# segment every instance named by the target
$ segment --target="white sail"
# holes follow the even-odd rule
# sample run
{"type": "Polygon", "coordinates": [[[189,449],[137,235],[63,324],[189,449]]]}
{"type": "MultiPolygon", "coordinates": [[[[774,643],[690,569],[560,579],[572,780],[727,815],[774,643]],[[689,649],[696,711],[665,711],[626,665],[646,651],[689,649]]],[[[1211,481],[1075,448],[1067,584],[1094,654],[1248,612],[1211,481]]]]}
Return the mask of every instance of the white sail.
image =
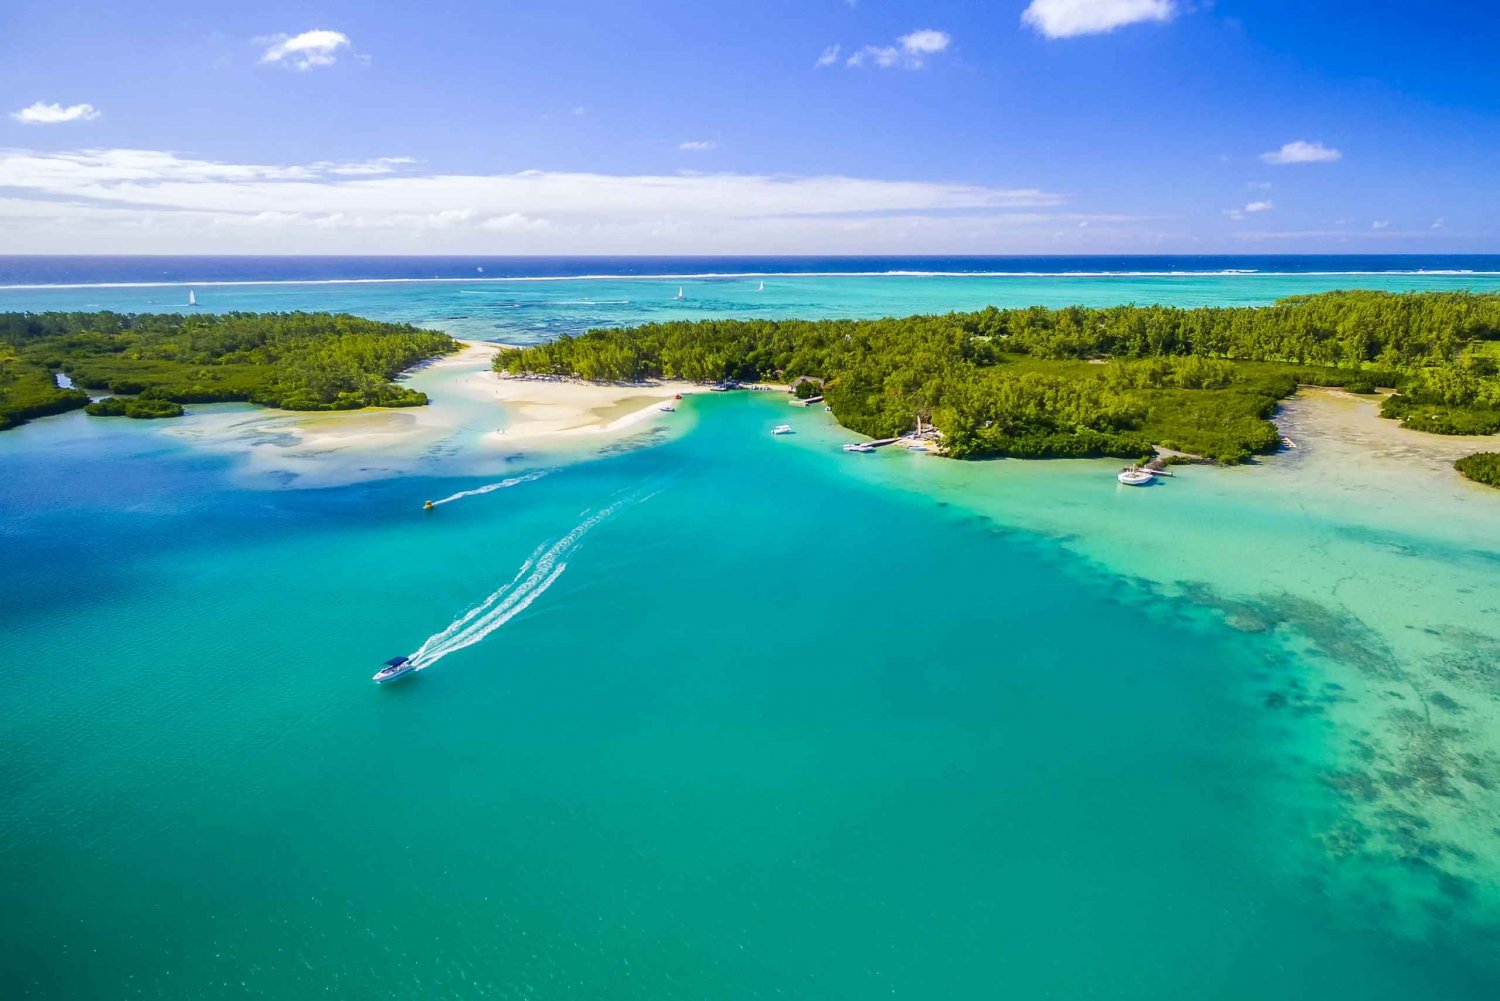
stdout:
{"type": "Polygon", "coordinates": [[[197,306],[196,296],[194,291],[190,289],[188,297],[188,306],[197,306]]]}

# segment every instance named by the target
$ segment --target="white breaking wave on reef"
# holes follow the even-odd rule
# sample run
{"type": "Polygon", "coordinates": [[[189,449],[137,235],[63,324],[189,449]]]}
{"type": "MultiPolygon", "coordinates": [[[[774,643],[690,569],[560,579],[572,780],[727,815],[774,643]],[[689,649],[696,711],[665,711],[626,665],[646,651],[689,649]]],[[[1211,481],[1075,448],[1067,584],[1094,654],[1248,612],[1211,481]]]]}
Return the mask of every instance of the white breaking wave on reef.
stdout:
{"type": "Polygon", "coordinates": [[[1103,271],[946,271],[898,270],[876,271],[784,271],[694,272],[658,274],[613,274],[412,278],[408,277],[373,278],[234,280],[181,280],[150,282],[51,283],[0,284],[0,291],[15,290],[205,287],[303,286],[384,284],[511,283],[611,281],[640,282],[767,278],[963,278],[986,279],[1043,278],[1191,278],[1218,277],[1252,278],[1400,277],[1500,277],[1500,272],[1463,269],[1418,269],[1294,271],[1264,271],[1248,269],[1215,269],[1207,270],[1103,271]]]}
{"type": "Polygon", "coordinates": [[[421,670],[431,666],[448,655],[478,643],[522,612],[551,587],[567,568],[567,560],[590,530],[608,518],[626,503],[638,500],[649,500],[654,494],[641,497],[637,494],[617,501],[589,515],[565,535],[549,545],[544,543],[523,563],[512,580],[492,593],[445,628],[429,637],[409,658],[417,670],[421,670]]]}
{"type": "Polygon", "coordinates": [[[480,487],[457,492],[439,500],[431,502],[434,507],[450,503],[468,497],[484,495],[495,491],[512,487],[537,480],[547,475],[553,470],[539,470],[533,472],[484,485],[480,487]]]}

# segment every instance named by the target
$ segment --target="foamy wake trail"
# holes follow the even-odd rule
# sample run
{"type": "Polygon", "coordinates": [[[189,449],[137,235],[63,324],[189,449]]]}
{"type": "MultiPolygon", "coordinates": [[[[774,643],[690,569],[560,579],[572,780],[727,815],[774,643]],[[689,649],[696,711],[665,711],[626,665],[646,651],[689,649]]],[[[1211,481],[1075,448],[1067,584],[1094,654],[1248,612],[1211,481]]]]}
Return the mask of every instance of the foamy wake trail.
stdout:
{"type": "Polygon", "coordinates": [[[432,635],[410,656],[417,669],[425,669],[448,655],[478,643],[524,610],[551,587],[567,567],[566,559],[590,530],[613,514],[628,498],[611,504],[590,515],[565,535],[550,545],[545,544],[524,561],[513,579],[466,612],[443,630],[432,635]]]}
{"type": "Polygon", "coordinates": [[[539,470],[519,476],[510,478],[469,490],[461,491],[439,500],[433,502],[435,507],[468,497],[486,494],[537,480],[548,474],[551,470],[539,470]]]}

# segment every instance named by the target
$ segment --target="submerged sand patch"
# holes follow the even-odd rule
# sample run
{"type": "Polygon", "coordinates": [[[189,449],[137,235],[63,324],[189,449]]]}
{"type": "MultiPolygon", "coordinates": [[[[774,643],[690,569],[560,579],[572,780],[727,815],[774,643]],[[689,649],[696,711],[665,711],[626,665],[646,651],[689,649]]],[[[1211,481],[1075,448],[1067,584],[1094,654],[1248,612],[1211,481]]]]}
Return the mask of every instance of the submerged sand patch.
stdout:
{"type": "Polygon", "coordinates": [[[403,383],[428,394],[431,403],[422,407],[315,413],[281,411],[243,405],[193,407],[188,417],[164,427],[164,432],[207,449],[244,457],[242,471],[251,479],[283,486],[323,486],[398,475],[486,475],[510,471],[540,453],[585,457],[653,426],[686,425],[687,417],[663,411],[679,397],[704,391],[706,387],[685,383],[613,385],[551,379],[510,377],[493,371],[492,362],[502,345],[470,341],[456,354],[433,360],[402,377],[403,383]]]}

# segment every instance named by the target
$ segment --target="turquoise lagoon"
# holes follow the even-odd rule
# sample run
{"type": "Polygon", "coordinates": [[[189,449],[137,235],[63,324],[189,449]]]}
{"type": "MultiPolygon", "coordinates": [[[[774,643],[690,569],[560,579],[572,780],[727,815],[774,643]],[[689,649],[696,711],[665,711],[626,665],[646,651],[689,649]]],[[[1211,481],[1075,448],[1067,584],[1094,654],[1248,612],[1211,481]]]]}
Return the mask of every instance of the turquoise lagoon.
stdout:
{"type": "MultiPolygon", "coordinates": [[[[827,416],[768,393],[703,396],[601,450],[480,456],[473,426],[391,469],[378,454],[330,479],[246,469],[246,452],[208,447],[223,423],[258,419],[245,408],[203,407],[177,426],[55,417],[0,436],[0,623],[8,664],[0,699],[1,984],[7,997],[971,998],[1493,998],[1500,989],[1500,818],[1494,793],[1500,737],[1500,496],[1464,482],[1357,401],[1310,395],[1282,416],[1300,449],[1239,470],[1196,469],[1144,491],[1116,487],[1110,463],[956,463],[904,453],[846,456],[827,416]],[[367,681],[380,659],[426,647],[424,671],[380,690],[367,681]],[[507,484],[421,513],[420,501],[507,484]]],[[[461,290],[450,285],[318,286],[294,306],[436,321],[461,290]]],[[[796,294],[842,316],[938,308],[940,284],[869,294],[873,279],[818,278],[796,294]]],[[[567,318],[511,326],[487,313],[447,328],[506,341],[538,336],[567,318]]],[[[138,289],[22,292],[72,307],[132,308],[138,289]]],[[[294,308],[278,286],[222,288],[226,308],[294,308]]],[[[1123,280],[1087,294],[1139,300],[1148,293],[1123,280]]],[[[948,278],[953,307],[992,296],[948,278]]],[[[577,301],[613,296],[613,286],[576,283],[577,301]]],[[[1190,283],[1175,286],[1186,302],[1222,292],[1190,283]]]]}

